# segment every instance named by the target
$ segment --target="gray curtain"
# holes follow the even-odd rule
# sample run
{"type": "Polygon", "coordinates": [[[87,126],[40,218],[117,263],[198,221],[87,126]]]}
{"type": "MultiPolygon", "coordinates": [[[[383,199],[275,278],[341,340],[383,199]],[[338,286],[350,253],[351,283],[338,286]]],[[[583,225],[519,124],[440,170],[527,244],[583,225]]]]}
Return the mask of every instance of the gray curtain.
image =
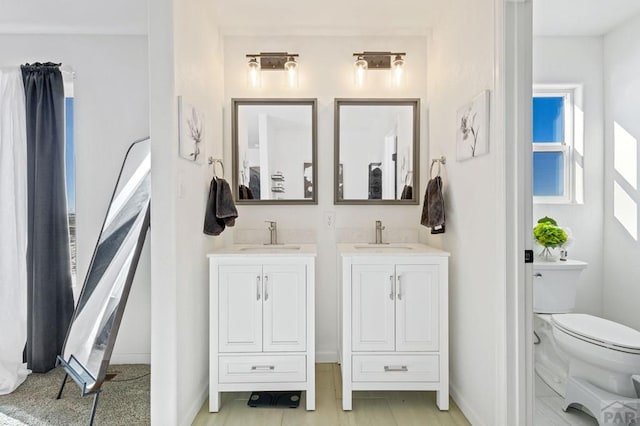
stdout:
{"type": "Polygon", "coordinates": [[[26,105],[28,176],[28,245],[27,249],[28,299],[27,340],[25,355],[29,370],[36,372],[47,372],[55,366],[56,357],[61,351],[73,311],[73,298],[70,262],[66,191],[65,184],[64,93],[62,76],[58,65],[50,63],[21,66],[26,98],[26,105]]]}

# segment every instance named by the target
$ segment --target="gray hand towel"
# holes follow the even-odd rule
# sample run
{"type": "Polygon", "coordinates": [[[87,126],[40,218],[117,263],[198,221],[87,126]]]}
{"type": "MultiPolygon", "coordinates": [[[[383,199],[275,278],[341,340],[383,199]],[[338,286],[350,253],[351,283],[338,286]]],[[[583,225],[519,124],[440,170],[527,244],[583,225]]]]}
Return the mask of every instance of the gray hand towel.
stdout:
{"type": "Polygon", "coordinates": [[[421,219],[421,224],[431,228],[431,234],[445,233],[445,211],[444,200],[442,192],[442,180],[440,176],[437,176],[428,182],[425,194],[421,219]]]}
{"type": "Polygon", "coordinates": [[[203,232],[208,235],[212,235],[216,236],[221,234],[224,230],[226,226],[224,220],[216,218],[217,183],[215,179],[212,179],[210,186],[209,195],[207,201],[205,213],[204,227],[203,232]]]}
{"type": "Polygon", "coordinates": [[[249,188],[245,185],[240,185],[239,188],[239,199],[243,200],[248,199],[254,199],[253,193],[252,192],[250,188],[249,188]]]}
{"type": "Polygon", "coordinates": [[[226,226],[235,226],[235,220],[238,216],[238,212],[234,203],[232,191],[228,183],[224,179],[218,178],[216,181],[217,190],[216,191],[216,217],[223,220],[226,226]]]}
{"type": "Polygon", "coordinates": [[[405,185],[401,194],[401,199],[404,200],[411,200],[413,197],[413,191],[412,186],[408,185],[405,185]]]}
{"type": "Polygon", "coordinates": [[[233,200],[233,195],[230,186],[224,179],[214,178],[211,182],[206,207],[203,233],[216,236],[221,234],[224,230],[226,226],[235,226],[235,219],[239,216],[233,200]]]}

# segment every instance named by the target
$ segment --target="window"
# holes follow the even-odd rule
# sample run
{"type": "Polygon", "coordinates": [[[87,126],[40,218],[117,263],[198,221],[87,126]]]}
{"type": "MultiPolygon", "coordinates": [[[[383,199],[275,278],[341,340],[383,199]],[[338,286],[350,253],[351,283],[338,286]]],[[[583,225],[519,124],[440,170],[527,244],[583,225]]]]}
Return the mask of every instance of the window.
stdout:
{"type": "Polygon", "coordinates": [[[77,255],[76,242],[76,179],[75,156],[74,119],[74,102],[73,79],[73,73],[63,72],[63,76],[65,97],[64,109],[65,117],[65,164],[66,192],[68,216],[70,251],[71,261],[72,283],[74,287],[76,283],[77,269],[77,264],[76,259],[77,255]]]}
{"type": "Polygon", "coordinates": [[[572,190],[572,161],[574,104],[573,99],[573,90],[558,90],[548,91],[534,88],[533,105],[533,188],[534,202],[541,203],[567,203],[573,201],[572,190]]]}

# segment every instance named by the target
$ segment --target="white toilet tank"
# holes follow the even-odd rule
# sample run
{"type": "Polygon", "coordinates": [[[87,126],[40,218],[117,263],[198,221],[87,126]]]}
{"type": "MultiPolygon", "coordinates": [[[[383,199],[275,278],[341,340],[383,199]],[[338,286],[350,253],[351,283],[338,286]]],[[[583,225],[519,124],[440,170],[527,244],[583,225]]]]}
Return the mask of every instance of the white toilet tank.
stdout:
{"type": "Polygon", "coordinates": [[[581,273],[587,266],[586,262],[569,259],[565,261],[548,262],[538,261],[534,262],[533,269],[534,273],[533,284],[533,309],[535,313],[544,313],[548,314],[573,312],[576,298],[578,280],[581,273]]]}

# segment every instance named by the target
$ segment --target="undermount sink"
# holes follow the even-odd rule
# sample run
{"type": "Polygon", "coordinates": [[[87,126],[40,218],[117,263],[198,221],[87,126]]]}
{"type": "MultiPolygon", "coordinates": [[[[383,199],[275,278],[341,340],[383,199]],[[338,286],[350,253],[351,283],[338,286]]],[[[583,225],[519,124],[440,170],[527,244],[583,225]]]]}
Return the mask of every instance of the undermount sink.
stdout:
{"type": "Polygon", "coordinates": [[[240,248],[239,251],[250,252],[269,252],[292,251],[297,251],[301,249],[301,246],[289,245],[265,245],[261,246],[244,247],[240,248]]]}
{"type": "Polygon", "coordinates": [[[407,245],[401,244],[383,244],[369,243],[367,244],[360,244],[354,245],[354,248],[358,250],[377,250],[381,249],[386,250],[413,250],[413,247],[407,245]]]}

